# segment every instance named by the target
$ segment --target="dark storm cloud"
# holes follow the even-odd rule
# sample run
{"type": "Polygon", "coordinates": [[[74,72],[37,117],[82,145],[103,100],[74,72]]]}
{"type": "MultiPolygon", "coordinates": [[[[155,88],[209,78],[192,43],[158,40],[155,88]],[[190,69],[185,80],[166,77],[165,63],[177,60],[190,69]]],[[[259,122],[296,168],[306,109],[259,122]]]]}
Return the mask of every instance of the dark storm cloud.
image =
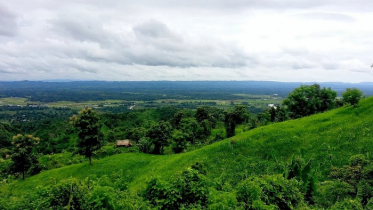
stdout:
{"type": "Polygon", "coordinates": [[[0,36],[7,36],[12,37],[17,35],[18,29],[16,21],[17,16],[13,13],[6,7],[5,6],[0,4],[0,36]]]}

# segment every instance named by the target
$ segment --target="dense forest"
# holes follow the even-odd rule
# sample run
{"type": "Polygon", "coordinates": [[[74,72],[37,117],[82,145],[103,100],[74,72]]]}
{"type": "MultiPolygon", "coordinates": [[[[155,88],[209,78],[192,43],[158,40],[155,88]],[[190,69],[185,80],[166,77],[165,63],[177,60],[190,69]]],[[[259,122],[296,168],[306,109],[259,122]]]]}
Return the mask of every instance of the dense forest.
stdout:
{"type": "MultiPolygon", "coordinates": [[[[14,91],[15,95],[9,95],[16,87],[11,85],[1,89],[1,95],[8,97],[29,97],[29,106],[1,106],[0,141],[0,168],[2,181],[0,185],[1,205],[3,209],[103,209],[292,209],[353,208],[357,209],[370,208],[373,187],[371,173],[371,159],[369,155],[369,126],[371,122],[369,115],[363,115],[371,104],[371,98],[360,101],[364,93],[356,88],[348,88],[341,92],[315,84],[298,86],[287,93],[287,88],[277,90],[277,94],[288,93],[282,103],[252,112],[248,105],[234,103],[228,108],[219,108],[205,102],[195,107],[161,106],[155,108],[127,109],[119,110],[120,106],[103,109],[88,107],[79,110],[67,108],[54,108],[32,105],[33,100],[40,102],[67,100],[71,101],[112,99],[122,93],[120,82],[110,88],[100,87],[103,82],[80,83],[76,85],[88,84],[86,89],[67,85],[50,83],[39,91],[31,91],[30,86],[38,89],[39,82],[20,82],[19,92],[14,91]],[[117,147],[117,140],[130,139],[132,145],[128,147],[117,147]],[[356,115],[360,119],[359,124],[348,124],[356,115]],[[364,148],[358,144],[351,147],[355,140],[364,142],[364,148]],[[68,96],[75,91],[78,96],[68,96]],[[25,190],[31,186],[37,190],[25,190]],[[98,84],[95,91],[92,84],[98,84]],[[339,143],[342,139],[346,140],[344,144],[339,143]],[[353,150],[345,150],[348,145],[353,150]]],[[[125,100],[148,100],[177,98],[183,94],[176,87],[189,86],[189,82],[175,84],[171,82],[148,82],[140,94],[131,93],[125,100]],[[175,89],[170,90],[165,86],[175,85],[175,89]],[[156,86],[158,92],[150,90],[156,86]]],[[[185,92],[185,97],[195,97],[230,100],[238,90],[234,83],[227,82],[226,93],[218,93],[219,88],[197,94],[199,88],[210,87],[208,82],[197,82],[185,92]]],[[[274,83],[267,92],[273,94],[272,88],[280,84],[274,83]]],[[[134,81],[132,89],[142,85],[134,81]]]]}

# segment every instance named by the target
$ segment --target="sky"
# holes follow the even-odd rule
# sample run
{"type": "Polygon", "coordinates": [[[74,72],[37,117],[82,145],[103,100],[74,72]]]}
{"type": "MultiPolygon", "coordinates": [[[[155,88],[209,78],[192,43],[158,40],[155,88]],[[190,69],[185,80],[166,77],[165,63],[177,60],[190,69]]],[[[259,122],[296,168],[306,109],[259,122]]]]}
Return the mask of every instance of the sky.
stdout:
{"type": "Polygon", "coordinates": [[[373,34],[373,0],[211,0],[82,0],[66,0],[62,1],[48,0],[0,0],[0,81],[29,80],[106,80],[110,81],[199,80],[244,80],[298,82],[373,82],[373,34]]]}

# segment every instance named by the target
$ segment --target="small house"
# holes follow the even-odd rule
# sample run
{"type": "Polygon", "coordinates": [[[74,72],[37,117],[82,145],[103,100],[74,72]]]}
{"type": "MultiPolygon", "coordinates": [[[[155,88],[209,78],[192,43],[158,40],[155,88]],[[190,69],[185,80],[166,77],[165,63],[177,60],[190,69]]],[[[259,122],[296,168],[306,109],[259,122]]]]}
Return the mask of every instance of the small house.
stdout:
{"type": "Polygon", "coordinates": [[[131,147],[132,145],[131,141],[127,139],[125,140],[117,140],[117,142],[116,146],[119,147],[131,147]]]}

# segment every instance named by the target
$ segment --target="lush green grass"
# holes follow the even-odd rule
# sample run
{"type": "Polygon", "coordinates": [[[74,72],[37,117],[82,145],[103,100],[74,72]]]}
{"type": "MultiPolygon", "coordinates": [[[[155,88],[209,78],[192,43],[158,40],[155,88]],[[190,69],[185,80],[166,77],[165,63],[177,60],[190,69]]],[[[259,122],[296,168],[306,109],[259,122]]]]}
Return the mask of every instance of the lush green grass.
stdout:
{"type": "Polygon", "coordinates": [[[369,160],[373,149],[373,97],[362,100],[358,108],[349,106],[304,118],[270,125],[241,133],[233,137],[190,152],[174,155],[153,155],[137,153],[128,153],[116,155],[94,161],[92,166],[86,162],[46,171],[22,181],[18,181],[6,186],[10,188],[16,193],[23,193],[36,187],[34,186],[52,184],[59,180],[74,177],[81,179],[90,176],[99,177],[106,174],[110,175],[115,172],[121,172],[129,178],[129,189],[134,192],[143,190],[147,182],[153,177],[161,177],[168,180],[173,176],[179,174],[182,170],[198,161],[203,163],[206,167],[208,180],[222,180],[218,182],[228,182],[233,186],[250,175],[258,175],[282,173],[286,164],[294,155],[298,155],[307,161],[312,159],[314,172],[319,181],[326,180],[331,166],[341,166],[347,163],[350,156],[357,154],[366,154],[369,160]]]}

